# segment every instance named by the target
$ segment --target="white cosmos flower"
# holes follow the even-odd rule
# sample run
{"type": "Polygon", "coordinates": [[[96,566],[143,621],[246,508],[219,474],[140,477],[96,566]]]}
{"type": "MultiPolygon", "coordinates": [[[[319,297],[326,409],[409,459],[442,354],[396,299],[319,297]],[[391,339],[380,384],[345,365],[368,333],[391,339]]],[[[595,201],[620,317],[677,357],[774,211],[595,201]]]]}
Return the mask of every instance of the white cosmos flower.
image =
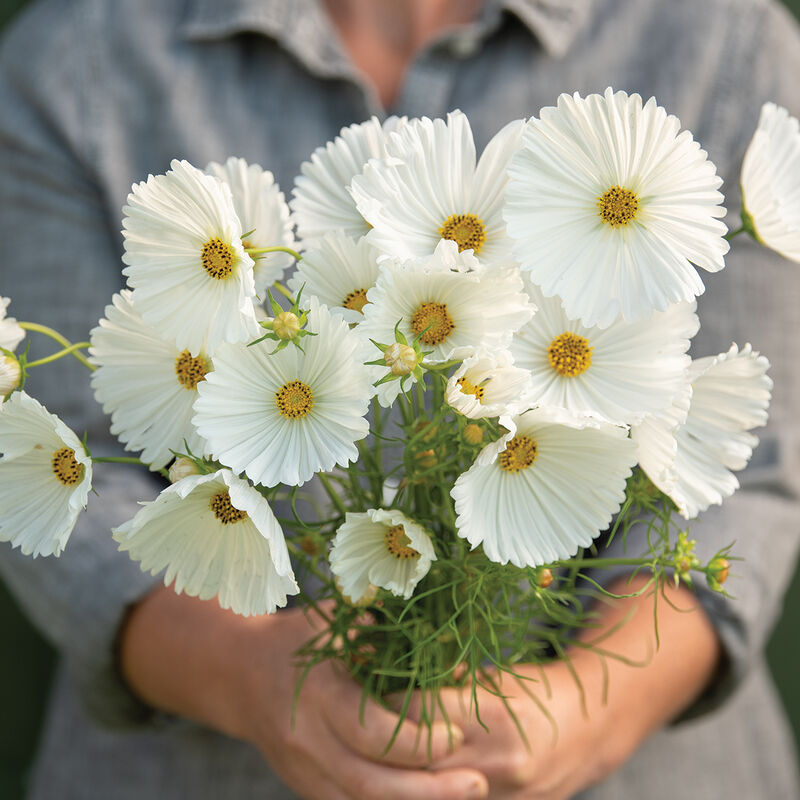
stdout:
{"type": "Polygon", "coordinates": [[[671,494],[678,477],[675,469],[678,447],[676,436],[678,429],[686,421],[692,396],[692,385],[687,382],[686,386],[674,399],[670,406],[655,413],[646,415],[639,423],[631,426],[631,437],[637,446],[638,464],[654,484],[664,493],[671,494]]]}
{"type": "Polygon", "coordinates": [[[111,432],[123,442],[128,450],[141,451],[141,459],[154,470],[164,467],[174,457],[170,451],[184,452],[187,444],[193,454],[200,456],[208,454],[208,448],[191,423],[198,385],[212,368],[210,358],[201,350],[195,357],[187,350],[180,351],[170,340],[165,340],[156,329],[146,324],[133,306],[131,291],[125,290],[112,297],[112,304],[105,308],[106,316],[91,333],[91,361],[99,368],[92,374],[91,383],[97,400],[112,419],[111,432]]]}
{"type": "Polygon", "coordinates": [[[533,284],[526,280],[525,290],[539,309],[535,317],[515,334],[510,348],[516,365],[531,370],[532,392],[537,404],[557,406],[619,424],[627,424],[641,420],[644,415],[669,406],[676,394],[688,384],[687,370],[692,360],[687,353],[691,338],[699,328],[695,302],[675,304],[664,312],[656,312],[648,319],[629,324],[620,318],[606,328],[588,327],[566,315],[558,298],[545,298],[533,284]]]}
{"type": "Polygon", "coordinates": [[[417,584],[428,573],[431,564],[436,558],[431,539],[424,529],[397,510],[369,509],[364,513],[346,513],[345,521],[337,530],[330,555],[331,570],[339,581],[342,593],[356,600],[364,595],[371,583],[406,599],[410,598],[417,584]]]}
{"type": "Polygon", "coordinates": [[[356,239],[367,233],[369,226],[358,211],[348,189],[351,180],[362,171],[368,159],[385,157],[385,141],[388,134],[403,127],[408,120],[392,116],[382,124],[375,116],[362,123],[343,128],[338,137],[314,151],[309,160],[301,165],[301,175],[296,178],[291,207],[300,238],[307,244],[312,240],[336,230],[356,239]]]}
{"type": "Polygon", "coordinates": [[[456,241],[460,250],[472,249],[481,262],[488,264],[508,264],[511,259],[511,246],[502,216],[503,194],[507,181],[506,171],[510,158],[519,146],[524,120],[510,122],[494,136],[478,161],[472,133],[467,117],[461,111],[453,111],[445,120],[424,118],[412,121],[386,141],[387,159],[368,163],[361,175],[353,179],[351,190],[359,211],[372,226],[367,236],[382,252],[398,258],[423,257],[432,254],[440,238],[456,241]]]}
{"type": "Polygon", "coordinates": [[[380,278],[368,294],[369,303],[364,308],[364,320],[358,328],[360,334],[385,344],[393,342],[395,325],[399,322],[399,328],[410,341],[421,334],[419,341],[423,351],[431,351],[425,359],[431,362],[441,362],[474,354],[478,349],[495,350],[507,347],[513,333],[531,317],[535,310],[524,293],[522,281],[517,267],[484,268],[479,265],[469,272],[455,272],[450,269],[457,248],[454,242],[442,241],[431,257],[404,262],[383,261],[380,278]]]}
{"type": "Polygon", "coordinates": [[[27,555],[60,555],[74,527],[79,514],[86,506],[92,478],[92,463],[79,439],[60,419],[46,410],[39,402],[22,391],[13,393],[0,407],[0,537],[0,541],[9,542],[27,555]]]}
{"type": "Polygon", "coordinates": [[[18,325],[16,319],[11,317],[6,316],[10,298],[4,297],[0,297],[0,347],[13,352],[25,335],[25,331],[18,325]]]}
{"type": "Polygon", "coordinates": [[[531,119],[523,135],[523,146],[510,164],[505,216],[517,259],[547,296],[560,295],[569,318],[581,320],[585,325],[607,327],[619,314],[632,323],[674,303],[692,300],[705,289],[694,266],[714,272],[723,268],[729,245],[723,237],[727,227],[718,219],[725,215],[715,167],[688,131],[680,132],[680,122],[650,99],[643,107],[640,96],[608,90],[602,95],[560,95],[557,107],[543,108],[538,119],[531,119]]]}
{"type": "MultiPolygon", "coordinates": [[[[288,206],[271,172],[263,170],[258,164],[249,164],[242,158],[231,157],[222,165],[212,161],[206,168],[206,172],[225,182],[231,189],[234,207],[242,226],[243,232],[248,234],[243,245],[248,248],[263,248],[277,246],[295,248],[293,229],[288,206]]],[[[266,290],[283,275],[284,271],[294,263],[293,257],[288,253],[277,252],[255,256],[254,277],[256,293],[264,299],[266,290]]]]}
{"type": "Polygon", "coordinates": [[[343,466],[359,457],[355,443],[368,435],[369,427],[365,416],[374,393],[369,369],[360,360],[363,343],[340,317],[335,317],[312,297],[307,329],[317,335],[302,338],[304,353],[292,344],[276,353],[274,343],[268,340],[252,347],[227,345],[214,352],[214,369],[199,386],[193,422],[217,459],[238,473],[244,472],[255,482],[266,486],[303,484],[317,472],[331,469],[337,464],[343,466]]]}
{"type": "Polygon", "coordinates": [[[303,288],[303,297],[315,296],[335,314],[339,314],[349,323],[359,323],[363,318],[362,309],[367,302],[367,292],[375,285],[380,271],[377,261],[378,253],[363,237],[357,241],[338,230],[315,241],[314,245],[304,253],[295,273],[288,281],[288,286],[295,295],[303,288]]]}
{"type": "Polygon", "coordinates": [[[762,108],[758,127],[746,152],[742,168],[741,183],[745,214],[750,217],[757,237],[762,243],[789,259],[800,263],[800,125],[797,119],[789,115],[786,109],[767,102],[762,108]]]}
{"type": "Polygon", "coordinates": [[[225,469],[211,474],[186,477],[163,490],[154,501],[145,503],[133,519],[114,529],[113,536],[122,551],[127,551],[132,559],[140,563],[141,569],[154,575],[166,568],[164,583],[168,586],[174,579],[176,592],[207,600],[217,595],[220,606],[245,616],[271,613],[287,604],[287,596],[299,593],[283,534],[267,501],[245,481],[225,469]]]}
{"type": "MultiPolygon", "coordinates": [[[[670,496],[686,519],[693,518],[713,504],[718,504],[735,492],[739,484],[732,470],[742,470],[747,464],[759,439],[748,430],[766,424],[772,381],[766,374],[770,362],[746,344],[740,351],[734,343],[727,352],[694,361],[690,369],[692,388],[691,401],[685,421],[675,431],[676,453],[672,474],[656,469],[645,471],[656,486],[670,496]]],[[[644,448],[655,449],[653,431],[637,431],[635,435],[640,451],[644,448]]],[[[670,421],[661,419],[654,427],[662,436],[670,421]]],[[[673,418],[680,416],[680,411],[672,410],[673,418]]]]}
{"type": "Polygon", "coordinates": [[[593,423],[563,410],[541,407],[510,420],[500,420],[510,432],[497,442],[487,445],[471,468],[457,479],[451,493],[455,502],[457,533],[475,547],[482,544],[487,557],[496,562],[533,567],[574,556],[579,547],[587,547],[608,524],[624,498],[626,481],[635,462],[635,448],[624,428],[604,423],[593,423]]]}
{"type": "Polygon", "coordinates": [[[530,372],[515,365],[510,352],[505,349],[495,352],[482,352],[467,357],[449,379],[445,391],[445,399],[458,412],[469,418],[496,417],[513,414],[531,405],[531,381],[530,372]]]}
{"type": "Polygon", "coordinates": [[[144,320],[161,331],[163,336],[173,339],[180,350],[187,349],[196,356],[204,346],[212,349],[224,341],[245,341],[255,338],[259,332],[253,309],[254,285],[252,260],[244,251],[241,240],[242,228],[234,208],[230,190],[226,184],[183,161],[173,160],[170,171],[133,186],[124,211],[125,274],[134,292],[133,302],[144,320]]]}

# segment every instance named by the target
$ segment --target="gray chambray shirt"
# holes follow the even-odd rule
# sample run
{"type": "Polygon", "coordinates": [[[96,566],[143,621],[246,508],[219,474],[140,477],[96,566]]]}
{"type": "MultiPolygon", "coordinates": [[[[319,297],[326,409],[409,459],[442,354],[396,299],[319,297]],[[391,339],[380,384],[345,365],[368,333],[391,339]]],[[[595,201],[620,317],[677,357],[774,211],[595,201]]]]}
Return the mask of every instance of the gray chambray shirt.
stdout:
{"type": "MultiPolygon", "coordinates": [[[[236,154],[271,170],[287,194],[301,162],[345,125],[389,113],[440,116],[457,107],[469,115],[479,148],[508,120],[535,114],[562,92],[602,92],[608,85],[656,99],[694,133],[726,179],[731,224],[736,224],[738,168],[763,102],[771,99],[800,113],[800,36],[793,20],[771,0],[489,0],[476,23],[444,34],[416,57],[394,109],[386,109],[346,56],[324,11],[315,0],[42,0],[30,7],[8,31],[0,50],[0,294],[12,296],[11,313],[18,318],[48,322],[75,340],[84,339],[121,283],[120,211],[132,182],[166,170],[172,157],[185,158],[198,166],[236,154]]],[[[791,741],[760,653],[778,613],[800,539],[800,432],[795,411],[800,353],[800,269],[748,243],[737,240],[723,272],[702,276],[708,289],[698,305],[702,325],[693,353],[706,356],[749,341],[770,358],[775,386],[770,422],[737,494],[691,527],[704,555],[736,540],[735,576],[730,579],[731,602],[699,588],[700,596],[727,650],[728,667],[708,693],[681,721],[655,734],[620,771],[584,795],[588,798],[797,798],[798,790],[791,741]]],[[[114,670],[113,643],[121,615],[156,582],[116,550],[108,529],[133,516],[136,500],[154,498],[159,485],[130,467],[98,469],[97,490],[61,558],[28,559],[0,544],[0,572],[27,612],[63,655],[29,796],[38,800],[140,800],[144,798],[292,798],[254,748],[187,722],[152,719],[125,689],[114,670]]],[[[76,365],[63,363],[34,374],[27,388],[76,430],[88,430],[95,450],[112,449],[104,419],[76,365]]]]}

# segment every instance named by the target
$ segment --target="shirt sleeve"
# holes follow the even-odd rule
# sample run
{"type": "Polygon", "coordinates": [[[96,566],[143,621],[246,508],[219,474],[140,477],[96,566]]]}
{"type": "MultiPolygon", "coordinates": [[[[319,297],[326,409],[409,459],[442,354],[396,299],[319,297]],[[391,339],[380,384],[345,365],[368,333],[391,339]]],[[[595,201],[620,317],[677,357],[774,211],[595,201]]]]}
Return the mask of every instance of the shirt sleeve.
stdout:
{"type": "MultiPolygon", "coordinates": [[[[5,34],[0,51],[0,294],[12,297],[9,314],[19,319],[48,324],[74,341],[85,340],[121,282],[118,240],[93,177],[91,147],[78,135],[87,125],[92,100],[86,96],[90,65],[75,56],[75,44],[81,41],[67,4],[61,4],[64,13],[47,17],[48,47],[43,47],[38,35],[45,11],[34,5],[5,34]]],[[[136,564],[117,550],[110,529],[134,515],[137,500],[150,500],[158,493],[159,481],[142,467],[102,464],[95,468],[95,489],[61,557],[26,558],[6,544],[0,544],[0,575],[30,618],[62,653],[89,711],[108,724],[125,724],[144,719],[146,710],[126,688],[117,671],[114,654],[116,634],[127,608],[151,589],[158,579],[142,573],[136,564]]],[[[86,430],[93,453],[105,456],[119,451],[108,435],[108,423],[91,394],[88,371],[74,359],[66,359],[32,370],[26,389],[81,436],[86,430]]],[[[55,351],[59,346],[39,335],[28,334],[30,360],[55,351]]]]}

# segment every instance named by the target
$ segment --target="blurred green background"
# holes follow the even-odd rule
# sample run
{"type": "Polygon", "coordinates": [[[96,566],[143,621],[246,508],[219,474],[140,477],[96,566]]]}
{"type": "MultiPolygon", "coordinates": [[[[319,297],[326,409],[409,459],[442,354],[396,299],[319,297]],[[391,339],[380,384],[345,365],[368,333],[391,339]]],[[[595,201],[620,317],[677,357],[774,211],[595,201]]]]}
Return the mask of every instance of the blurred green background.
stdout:
{"type": "MultiPolygon", "coordinates": [[[[40,723],[47,697],[47,691],[56,655],[23,618],[10,596],[0,583],[0,641],[4,642],[4,657],[0,666],[0,799],[5,800],[22,800],[25,774],[36,745],[40,723]]],[[[768,648],[768,658],[793,724],[796,738],[800,743],[800,642],[797,635],[800,630],[800,570],[786,598],[784,615],[776,629],[768,648]]],[[[0,32],[8,21],[28,0],[0,0],[0,32]]],[[[785,0],[787,6],[800,18],[800,0],[785,0]]]]}

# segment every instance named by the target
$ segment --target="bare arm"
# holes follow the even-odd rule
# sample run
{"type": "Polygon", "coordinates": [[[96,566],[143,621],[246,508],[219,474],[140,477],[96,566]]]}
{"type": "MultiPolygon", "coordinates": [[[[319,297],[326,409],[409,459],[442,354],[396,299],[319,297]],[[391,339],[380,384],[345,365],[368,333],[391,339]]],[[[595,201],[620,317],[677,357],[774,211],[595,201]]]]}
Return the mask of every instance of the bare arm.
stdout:
{"type": "MultiPolygon", "coordinates": [[[[436,773],[424,769],[428,763],[427,739],[412,721],[405,721],[393,749],[383,755],[398,717],[374,703],[366,704],[363,723],[359,719],[361,689],[343,672],[323,663],[309,672],[297,705],[295,726],[291,724],[293,701],[298,672],[294,665],[294,652],[314,634],[318,623],[299,609],[282,611],[268,617],[242,618],[219,608],[217,604],[177,595],[161,586],[145,597],[131,612],[121,637],[121,668],[133,691],[153,706],[193,720],[257,746],[285,782],[302,797],[311,800],[371,800],[404,800],[412,796],[437,800],[458,800],[485,797],[486,779],[473,769],[461,767],[436,773]]],[[[463,741],[462,732],[440,723],[434,728],[430,756],[439,759],[463,741]]]]}

